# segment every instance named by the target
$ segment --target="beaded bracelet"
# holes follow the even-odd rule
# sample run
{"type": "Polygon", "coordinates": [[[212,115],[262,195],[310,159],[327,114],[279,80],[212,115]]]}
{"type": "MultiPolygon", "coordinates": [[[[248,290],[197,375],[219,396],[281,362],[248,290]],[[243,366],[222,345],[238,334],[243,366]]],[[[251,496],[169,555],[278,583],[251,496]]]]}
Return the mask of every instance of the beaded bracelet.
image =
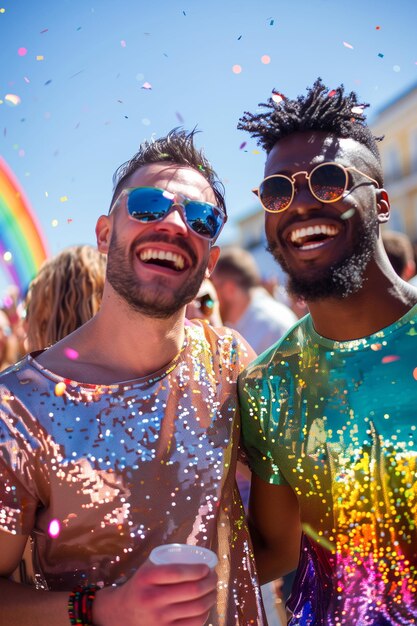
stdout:
{"type": "Polygon", "coordinates": [[[77,586],[70,594],[68,600],[68,613],[71,626],[72,625],[93,626],[92,609],[96,591],[100,588],[94,585],[88,586],[77,586]]]}

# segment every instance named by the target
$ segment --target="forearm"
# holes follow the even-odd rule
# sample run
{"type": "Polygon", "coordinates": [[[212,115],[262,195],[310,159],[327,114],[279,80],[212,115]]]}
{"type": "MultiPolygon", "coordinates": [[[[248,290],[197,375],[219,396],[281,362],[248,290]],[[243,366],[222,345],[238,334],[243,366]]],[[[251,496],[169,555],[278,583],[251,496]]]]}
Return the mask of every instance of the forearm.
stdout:
{"type": "Polygon", "coordinates": [[[254,527],[249,524],[254,549],[255,559],[261,585],[285,575],[297,568],[299,557],[301,534],[286,538],[288,539],[280,543],[268,544],[261,538],[254,527]]]}
{"type": "Polygon", "coordinates": [[[68,609],[67,611],[69,593],[65,592],[53,592],[37,590],[22,584],[15,583],[0,577],[0,624],[10,626],[45,626],[45,624],[52,624],[55,626],[69,626],[68,609]]]}

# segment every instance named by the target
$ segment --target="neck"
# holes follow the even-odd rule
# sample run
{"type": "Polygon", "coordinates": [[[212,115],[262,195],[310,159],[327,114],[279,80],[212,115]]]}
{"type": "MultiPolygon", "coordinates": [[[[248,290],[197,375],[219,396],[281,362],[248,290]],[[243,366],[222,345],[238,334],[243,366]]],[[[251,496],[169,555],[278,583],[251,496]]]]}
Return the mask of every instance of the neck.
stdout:
{"type": "Polygon", "coordinates": [[[91,320],[41,355],[39,359],[40,363],[57,374],[83,382],[95,384],[110,384],[151,375],[169,364],[177,355],[183,346],[185,334],[184,327],[185,307],[169,319],[155,319],[131,310],[126,303],[118,301],[117,306],[107,300],[103,300],[100,310],[91,320]],[[77,351],[79,357],[72,362],[65,357],[67,347],[77,351]]]}
{"type": "Polygon", "coordinates": [[[319,301],[313,301],[307,302],[316,331],[323,336],[338,341],[345,341],[368,336],[394,323],[409,311],[417,302],[417,290],[401,279],[394,271],[390,265],[383,263],[383,272],[377,263],[367,269],[363,287],[356,293],[344,298],[337,299],[329,298],[319,301]]]}

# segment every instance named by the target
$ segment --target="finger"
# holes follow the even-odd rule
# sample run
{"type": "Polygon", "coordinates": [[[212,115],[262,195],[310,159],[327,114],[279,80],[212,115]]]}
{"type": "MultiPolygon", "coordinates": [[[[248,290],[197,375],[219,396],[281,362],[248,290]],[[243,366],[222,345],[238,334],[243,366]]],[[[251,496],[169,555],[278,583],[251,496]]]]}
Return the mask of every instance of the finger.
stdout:
{"type": "Polygon", "coordinates": [[[200,618],[207,615],[215,603],[217,596],[217,591],[212,591],[204,596],[191,601],[174,604],[168,607],[163,613],[169,623],[171,621],[175,623],[181,620],[195,618],[200,618]]]}
{"type": "Polygon", "coordinates": [[[154,565],[150,563],[149,566],[142,570],[150,584],[163,585],[175,584],[180,582],[200,580],[208,576],[211,572],[210,568],[204,564],[181,564],[159,565],[154,565]]]}
{"type": "Polygon", "coordinates": [[[211,593],[216,593],[217,579],[216,574],[211,572],[209,576],[199,580],[165,585],[147,585],[146,596],[146,601],[154,605],[161,607],[166,607],[185,602],[191,602],[199,599],[211,593]]]}

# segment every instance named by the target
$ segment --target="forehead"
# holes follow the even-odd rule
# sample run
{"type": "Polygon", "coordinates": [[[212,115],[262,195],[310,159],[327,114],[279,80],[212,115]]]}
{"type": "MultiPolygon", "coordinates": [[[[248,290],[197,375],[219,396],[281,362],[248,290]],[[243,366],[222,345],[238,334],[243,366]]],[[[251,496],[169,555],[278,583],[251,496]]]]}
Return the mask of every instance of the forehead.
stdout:
{"type": "Polygon", "coordinates": [[[213,190],[208,182],[203,175],[193,168],[169,162],[155,162],[143,166],[136,170],[129,178],[126,183],[126,187],[157,187],[175,193],[179,193],[190,198],[216,204],[216,199],[213,190]]]}
{"type": "Polygon", "coordinates": [[[308,170],[322,162],[335,161],[347,166],[353,165],[358,166],[371,158],[371,153],[364,145],[351,138],[341,138],[326,132],[313,131],[295,133],[284,138],[276,143],[267,157],[265,172],[266,176],[285,171],[294,172],[298,170],[308,170]]]}

